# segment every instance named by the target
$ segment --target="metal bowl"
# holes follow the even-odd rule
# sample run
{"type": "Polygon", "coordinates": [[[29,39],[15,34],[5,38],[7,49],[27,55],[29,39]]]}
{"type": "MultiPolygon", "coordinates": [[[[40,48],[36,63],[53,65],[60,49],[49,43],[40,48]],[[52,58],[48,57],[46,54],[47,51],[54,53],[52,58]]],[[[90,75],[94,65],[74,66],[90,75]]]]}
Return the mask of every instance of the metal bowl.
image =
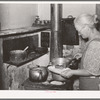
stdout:
{"type": "Polygon", "coordinates": [[[66,82],[68,80],[66,78],[62,77],[62,76],[52,72],[52,76],[53,80],[62,82],[66,82]]]}
{"type": "Polygon", "coordinates": [[[65,67],[69,64],[70,60],[65,58],[55,58],[52,60],[52,64],[56,66],[57,68],[57,66],[60,67],[67,68],[65,67]]]}
{"type": "Polygon", "coordinates": [[[27,52],[22,50],[13,50],[11,51],[10,52],[10,61],[13,62],[20,62],[24,60],[25,60],[25,59],[27,56],[27,52]]]}
{"type": "MultiPolygon", "coordinates": [[[[70,59],[62,58],[55,58],[52,60],[52,64],[56,67],[54,68],[61,68],[59,69],[66,68],[70,61],[70,59]]],[[[66,81],[67,79],[56,73],[52,72],[51,71],[53,80],[58,81],[66,81]]]]}

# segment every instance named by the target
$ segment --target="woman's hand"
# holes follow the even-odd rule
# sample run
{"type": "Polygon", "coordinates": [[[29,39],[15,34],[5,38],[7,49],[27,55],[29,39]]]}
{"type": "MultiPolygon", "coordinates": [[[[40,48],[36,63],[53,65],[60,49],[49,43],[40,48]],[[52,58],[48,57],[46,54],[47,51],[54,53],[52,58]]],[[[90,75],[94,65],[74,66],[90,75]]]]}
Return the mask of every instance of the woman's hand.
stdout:
{"type": "Polygon", "coordinates": [[[82,53],[78,53],[74,55],[74,59],[75,57],[77,60],[81,58],[82,57],[82,53]]]}
{"type": "Polygon", "coordinates": [[[73,76],[73,70],[69,69],[71,68],[65,68],[67,69],[61,72],[61,76],[66,77],[64,78],[69,78],[73,76]]]}

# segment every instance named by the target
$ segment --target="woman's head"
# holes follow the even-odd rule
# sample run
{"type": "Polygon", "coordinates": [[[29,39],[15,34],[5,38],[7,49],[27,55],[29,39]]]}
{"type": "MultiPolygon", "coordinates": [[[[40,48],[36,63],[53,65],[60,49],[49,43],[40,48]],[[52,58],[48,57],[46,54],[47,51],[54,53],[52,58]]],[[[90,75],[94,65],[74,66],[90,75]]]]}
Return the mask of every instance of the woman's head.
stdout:
{"type": "Polygon", "coordinates": [[[84,14],[83,14],[81,15],[74,20],[75,27],[76,29],[83,38],[88,38],[90,34],[95,27],[95,25],[97,22],[96,18],[97,20],[97,16],[96,15],[84,14]]]}

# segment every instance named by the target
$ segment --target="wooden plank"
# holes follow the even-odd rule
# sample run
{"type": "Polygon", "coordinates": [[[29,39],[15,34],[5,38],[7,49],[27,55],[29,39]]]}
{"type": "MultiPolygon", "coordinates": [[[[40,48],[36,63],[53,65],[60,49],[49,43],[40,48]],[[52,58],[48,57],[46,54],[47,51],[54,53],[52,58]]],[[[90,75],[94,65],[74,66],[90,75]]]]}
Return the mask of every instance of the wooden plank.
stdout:
{"type": "Polygon", "coordinates": [[[4,39],[0,38],[0,90],[4,90],[8,89],[8,84],[6,78],[7,80],[7,75],[5,67],[3,67],[3,40],[4,39]]]}
{"type": "Polygon", "coordinates": [[[2,43],[2,39],[0,39],[0,90],[3,89],[2,78],[2,72],[3,60],[3,56],[2,43]]]}
{"type": "Polygon", "coordinates": [[[14,35],[5,37],[2,39],[6,40],[17,39],[21,38],[28,37],[36,35],[36,33],[39,33],[37,32],[35,33],[32,33],[28,34],[30,33],[24,34],[14,35]]]}
{"type": "Polygon", "coordinates": [[[16,36],[21,35],[29,34],[42,31],[48,29],[50,29],[49,26],[44,26],[42,27],[35,27],[23,28],[24,29],[21,28],[15,29],[1,30],[0,37],[0,38],[3,37],[13,36],[16,35],[16,36]]]}

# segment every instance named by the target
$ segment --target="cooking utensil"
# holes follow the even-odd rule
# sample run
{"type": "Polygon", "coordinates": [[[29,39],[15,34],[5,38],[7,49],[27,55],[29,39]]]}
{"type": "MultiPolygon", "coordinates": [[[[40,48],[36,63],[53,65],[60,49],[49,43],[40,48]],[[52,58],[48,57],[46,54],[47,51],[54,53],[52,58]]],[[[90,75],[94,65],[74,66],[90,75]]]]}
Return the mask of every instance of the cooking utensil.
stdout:
{"type": "Polygon", "coordinates": [[[52,64],[56,66],[54,67],[58,67],[59,69],[59,67],[66,68],[67,64],[68,65],[70,61],[70,59],[62,58],[55,58],[52,60],[52,64]]]}
{"type": "Polygon", "coordinates": [[[61,73],[63,69],[55,68],[55,66],[49,66],[48,68],[52,75],[52,80],[55,81],[65,82],[67,79],[61,76],[60,73],[61,73]]]}
{"type": "Polygon", "coordinates": [[[48,72],[47,67],[39,66],[31,68],[30,67],[29,74],[29,79],[34,82],[42,82],[46,81],[48,76],[48,72]]]}
{"type": "MultiPolygon", "coordinates": [[[[70,59],[62,58],[54,58],[52,61],[52,63],[56,70],[60,70],[59,71],[67,67],[70,61],[70,59]]],[[[59,74],[58,74],[53,71],[51,71],[53,80],[58,81],[66,81],[67,79],[63,77],[59,74]]]]}
{"type": "Polygon", "coordinates": [[[29,47],[28,46],[22,51],[25,52],[29,47]]]}
{"type": "Polygon", "coordinates": [[[13,62],[20,62],[26,59],[27,55],[26,49],[27,51],[28,48],[28,47],[23,50],[14,50],[10,51],[10,61],[13,62]]]}

